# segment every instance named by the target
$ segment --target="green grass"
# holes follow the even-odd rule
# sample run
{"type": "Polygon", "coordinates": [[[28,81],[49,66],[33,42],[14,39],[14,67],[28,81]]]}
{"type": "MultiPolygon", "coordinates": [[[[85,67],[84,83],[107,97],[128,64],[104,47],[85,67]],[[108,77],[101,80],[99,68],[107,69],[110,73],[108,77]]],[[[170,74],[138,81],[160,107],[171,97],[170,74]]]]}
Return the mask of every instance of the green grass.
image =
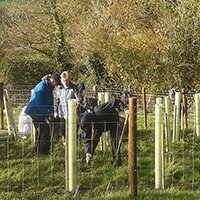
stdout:
{"type": "MultiPolygon", "coordinates": [[[[141,113],[138,113],[137,125],[138,125],[137,141],[138,192],[137,199],[148,199],[179,200],[200,199],[200,193],[198,192],[200,188],[200,147],[199,145],[200,139],[194,136],[194,123],[193,116],[188,116],[189,128],[180,133],[181,140],[172,145],[172,152],[166,154],[165,171],[165,190],[155,190],[154,157],[154,145],[155,141],[154,134],[154,113],[148,113],[148,130],[143,130],[143,117],[141,113]],[[171,162],[168,158],[172,157],[171,162]]],[[[28,200],[35,199],[47,200],[68,199],[73,199],[73,194],[65,190],[65,175],[64,148],[61,140],[54,140],[53,153],[49,156],[37,156],[34,151],[30,138],[28,140],[13,142],[4,140],[0,141],[0,199],[24,199],[28,200]]],[[[91,199],[98,200],[102,199],[125,200],[132,199],[129,192],[128,171],[127,134],[121,149],[123,160],[123,166],[116,168],[111,165],[112,156],[110,147],[104,156],[98,147],[95,153],[93,165],[89,167],[85,165],[82,160],[83,154],[83,150],[80,142],[78,153],[78,187],[76,199],[91,199]]],[[[22,107],[14,108],[16,125],[18,121],[18,117],[22,107]]],[[[0,136],[5,136],[7,131],[1,131],[0,136]]]]}
{"type": "MultiPolygon", "coordinates": [[[[0,167],[1,171],[0,176],[0,199],[46,199],[50,200],[59,199],[72,199],[74,195],[65,190],[65,175],[64,148],[61,140],[54,140],[53,152],[51,156],[37,156],[34,151],[30,139],[24,141],[12,142],[0,141],[0,167]]],[[[173,146],[173,162],[166,161],[165,186],[166,190],[154,190],[154,134],[151,130],[145,131],[141,129],[138,133],[138,157],[137,161],[138,171],[138,195],[137,199],[150,199],[177,200],[200,199],[199,188],[200,190],[200,163],[199,159],[200,155],[199,138],[194,138],[191,130],[187,130],[184,137],[184,141],[177,142],[173,146]]],[[[78,183],[79,187],[77,195],[77,199],[117,199],[127,200],[132,198],[129,191],[128,174],[127,145],[126,139],[122,146],[123,166],[116,168],[111,165],[110,148],[104,157],[101,151],[97,149],[92,167],[87,166],[80,160],[83,156],[83,151],[81,145],[79,146],[78,167],[78,183]]]]}

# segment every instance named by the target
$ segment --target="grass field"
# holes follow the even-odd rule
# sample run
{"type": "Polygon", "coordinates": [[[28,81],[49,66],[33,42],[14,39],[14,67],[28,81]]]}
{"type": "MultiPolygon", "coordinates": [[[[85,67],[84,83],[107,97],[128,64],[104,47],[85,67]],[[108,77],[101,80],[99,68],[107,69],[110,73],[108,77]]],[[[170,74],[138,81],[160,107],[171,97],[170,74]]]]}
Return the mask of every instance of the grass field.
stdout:
{"type": "MultiPolygon", "coordinates": [[[[0,200],[9,199],[43,200],[72,199],[114,199],[120,199],[125,200],[132,199],[129,192],[128,169],[128,165],[127,134],[124,138],[122,146],[122,151],[123,165],[115,169],[111,164],[111,151],[110,147],[104,156],[98,147],[92,166],[87,166],[83,161],[84,154],[80,138],[78,138],[78,153],[77,157],[78,165],[78,185],[76,195],[69,192],[65,189],[65,154],[64,147],[61,140],[54,140],[51,156],[38,156],[35,152],[30,138],[26,140],[20,140],[16,142],[5,140],[7,131],[1,129],[0,134],[0,165],[0,200]]],[[[138,112],[137,121],[137,126],[138,130],[137,135],[137,158],[138,194],[137,199],[148,199],[179,200],[200,199],[200,195],[199,191],[200,185],[200,149],[199,145],[200,139],[194,135],[194,122],[193,115],[188,117],[189,129],[180,132],[180,141],[173,144],[171,152],[165,154],[165,189],[161,190],[155,190],[154,156],[155,158],[154,147],[155,140],[154,131],[155,117],[153,112],[148,114],[148,130],[143,130],[143,116],[141,112],[138,112]],[[168,160],[171,156],[172,160],[168,160]]],[[[14,109],[15,120],[17,124],[19,114],[22,108],[19,107],[14,109]]],[[[6,117],[4,119],[6,125],[6,117]]]]}
{"type": "MultiPolygon", "coordinates": [[[[123,166],[116,168],[111,165],[110,148],[104,156],[101,151],[97,149],[92,166],[86,166],[82,160],[83,152],[81,144],[79,145],[78,156],[78,187],[76,197],[65,189],[65,176],[64,147],[61,140],[55,140],[51,156],[37,156],[34,151],[30,139],[22,141],[14,142],[0,141],[0,166],[1,170],[0,177],[0,199],[42,199],[83,199],[120,199],[125,200],[132,199],[129,192],[128,173],[127,144],[127,140],[125,140],[122,146],[123,166]]],[[[166,161],[165,178],[165,189],[161,190],[154,190],[154,131],[150,131],[138,130],[138,156],[137,161],[138,173],[138,195],[137,199],[148,199],[179,200],[200,199],[200,195],[199,191],[200,185],[200,149],[199,145],[200,140],[193,135],[192,130],[187,130],[181,137],[180,142],[174,143],[173,148],[172,161],[166,161]]]]}

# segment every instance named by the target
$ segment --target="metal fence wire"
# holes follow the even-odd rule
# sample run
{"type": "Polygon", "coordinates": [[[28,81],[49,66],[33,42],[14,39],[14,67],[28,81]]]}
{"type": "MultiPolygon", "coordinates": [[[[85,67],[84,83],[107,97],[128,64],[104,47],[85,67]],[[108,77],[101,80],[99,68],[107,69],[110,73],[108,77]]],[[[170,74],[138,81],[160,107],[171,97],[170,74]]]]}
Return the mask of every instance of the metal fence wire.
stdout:
{"type": "MultiPolygon", "coordinates": [[[[84,195],[91,196],[104,196],[109,193],[120,190],[128,190],[129,185],[128,174],[128,131],[124,133],[121,148],[122,166],[118,167],[113,167],[112,162],[112,154],[109,133],[107,136],[105,145],[106,149],[102,150],[101,141],[98,145],[93,158],[93,161],[90,166],[86,165],[82,141],[82,133],[80,129],[77,133],[77,187],[76,191],[72,194],[66,189],[67,180],[66,179],[66,168],[65,163],[66,151],[65,138],[56,136],[51,132],[50,155],[40,155],[35,149],[33,134],[18,133],[18,140],[14,141],[10,140],[7,136],[7,132],[8,124],[4,118],[4,125],[5,129],[0,131],[0,146],[1,150],[0,157],[0,163],[1,173],[0,184],[1,198],[8,199],[31,199],[30,195],[37,199],[69,199],[74,196],[79,199],[83,199],[84,195]]],[[[183,190],[195,190],[199,189],[200,181],[199,153],[200,148],[198,144],[199,138],[196,133],[195,106],[193,94],[186,94],[187,100],[187,128],[180,128],[180,137],[178,141],[172,142],[173,129],[174,123],[174,102],[170,102],[170,110],[168,118],[169,122],[170,144],[170,148],[166,141],[164,118],[162,116],[161,131],[163,135],[162,168],[162,187],[167,189],[170,188],[177,188],[183,190]]],[[[156,140],[155,135],[155,104],[157,98],[162,98],[163,109],[161,110],[164,117],[165,109],[164,97],[169,93],[162,93],[158,94],[146,92],[146,103],[147,127],[145,127],[144,120],[145,120],[144,113],[143,97],[141,93],[133,93],[137,98],[137,179],[137,187],[138,191],[146,190],[155,188],[155,144],[156,140]]],[[[11,89],[7,88],[16,124],[17,126],[19,122],[19,115],[22,109],[29,101],[31,94],[31,89],[11,89]]],[[[111,98],[120,98],[120,91],[116,89],[109,92],[111,98]]],[[[91,91],[86,91],[85,96],[92,96],[91,91]]],[[[52,130],[59,124],[52,123],[52,130]]]]}

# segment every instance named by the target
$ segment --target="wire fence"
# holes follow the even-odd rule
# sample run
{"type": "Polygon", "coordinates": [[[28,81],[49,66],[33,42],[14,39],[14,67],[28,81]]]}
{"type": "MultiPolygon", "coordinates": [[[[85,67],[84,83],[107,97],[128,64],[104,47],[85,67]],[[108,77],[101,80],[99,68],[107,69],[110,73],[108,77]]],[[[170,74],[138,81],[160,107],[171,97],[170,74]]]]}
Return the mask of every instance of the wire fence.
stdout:
{"type": "MultiPolygon", "coordinates": [[[[78,184],[77,189],[74,194],[69,193],[66,188],[65,169],[65,151],[64,140],[51,135],[51,148],[50,155],[46,156],[40,155],[35,152],[34,145],[30,135],[22,135],[21,139],[17,141],[12,141],[5,137],[7,133],[2,130],[0,143],[1,149],[0,159],[1,175],[0,184],[1,198],[8,199],[12,199],[14,195],[16,199],[31,199],[31,195],[36,199],[70,199],[73,195],[80,199],[84,197],[104,196],[115,191],[122,190],[128,190],[129,186],[128,175],[128,132],[124,135],[121,147],[122,162],[122,166],[117,168],[113,167],[111,163],[112,159],[111,146],[109,142],[106,152],[102,151],[100,145],[96,149],[91,167],[85,164],[85,157],[81,137],[81,130],[77,135],[77,144],[78,148],[77,155],[77,170],[78,174],[77,179],[78,184]]],[[[180,138],[177,142],[172,142],[170,151],[164,141],[163,163],[164,169],[162,184],[165,189],[170,188],[177,188],[183,190],[198,190],[200,183],[199,140],[196,134],[195,113],[194,99],[193,94],[187,94],[187,111],[188,127],[180,130],[180,138]]],[[[146,93],[147,123],[147,128],[144,127],[144,118],[142,93],[134,93],[137,98],[137,169],[138,183],[137,185],[138,191],[155,188],[155,106],[156,98],[168,95],[167,93],[158,94],[146,93]]],[[[8,89],[8,92],[15,118],[16,124],[18,124],[19,114],[23,106],[27,104],[31,94],[31,89],[25,89],[15,90],[8,89]]],[[[174,116],[173,109],[173,101],[170,107],[169,125],[171,135],[173,131],[173,120],[174,116]]],[[[110,98],[116,98],[120,97],[120,92],[118,89],[110,91],[110,98]]],[[[85,95],[89,97],[92,93],[86,90],[85,95]]],[[[7,127],[5,121],[5,128],[7,127]]]]}

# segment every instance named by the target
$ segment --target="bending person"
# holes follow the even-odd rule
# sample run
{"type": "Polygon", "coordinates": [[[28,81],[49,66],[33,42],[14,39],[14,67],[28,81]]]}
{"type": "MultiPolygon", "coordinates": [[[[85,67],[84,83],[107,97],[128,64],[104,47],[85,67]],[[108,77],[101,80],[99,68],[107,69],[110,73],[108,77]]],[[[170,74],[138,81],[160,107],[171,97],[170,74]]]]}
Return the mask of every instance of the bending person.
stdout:
{"type": "Polygon", "coordinates": [[[35,143],[36,151],[39,153],[45,154],[49,154],[50,152],[50,147],[51,143],[50,138],[51,138],[50,133],[49,117],[54,117],[54,103],[53,90],[59,83],[60,85],[60,75],[56,73],[54,73],[49,77],[45,80],[43,80],[36,85],[33,91],[32,95],[25,111],[25,113],[31,117],[32,118],[35,129],[35,143]]]}
{"type": "Polygon", "coordinates": [[[118,155],[116,155],[117,148],[118,146],[118,142],[120,134],[118,133],[119,119],[119,111],[124,111],[126,115],[127,113],[128,115],[128,109],[126,104],[120,100],[118,99],[113,99],[101,105],[100,105],[86,109],[84,112],[79,115],[78,122],[81,129],[83,130],[82,137],[83,144],[86,155],[86,164],[90,164],[96,148],[103,132],[110,131],[112,147],[112,151],[113,159],[116,165],[116,166],[121,165],[122,161],[121,160],[120,150],[118,153],[118,155]]]}

